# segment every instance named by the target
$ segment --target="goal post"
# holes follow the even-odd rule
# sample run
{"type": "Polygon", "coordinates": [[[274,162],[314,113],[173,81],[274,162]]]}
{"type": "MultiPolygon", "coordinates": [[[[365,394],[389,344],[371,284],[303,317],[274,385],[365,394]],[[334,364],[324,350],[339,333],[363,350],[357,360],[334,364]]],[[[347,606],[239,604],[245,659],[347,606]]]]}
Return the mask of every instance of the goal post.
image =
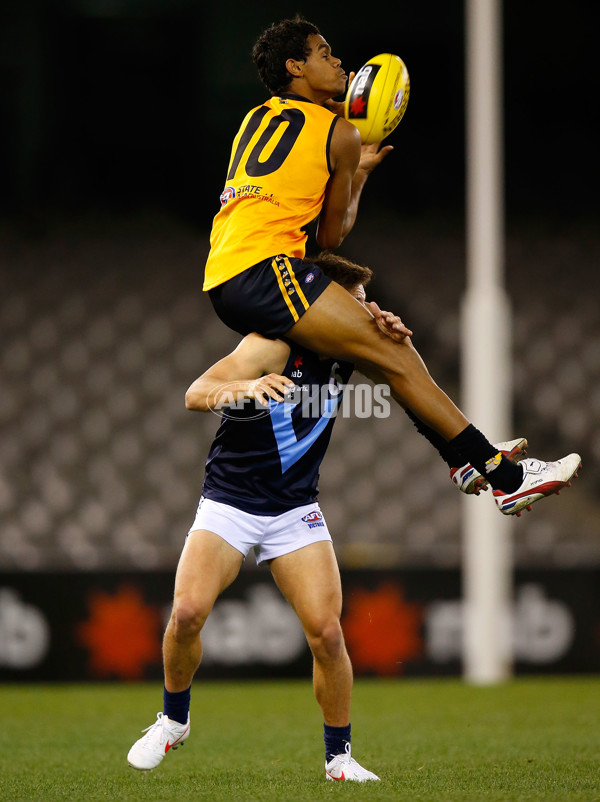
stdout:
{"type": "MultiPolygon", "coordinates": [[[[465,14],[466,140],[466,226],[467,280],[461,320],[461,341],[462,405],[469,419],[493,442],[511,439],[511,341],[510,304],[504,288],[504,244],[502,114],[502,43],[501,0],[466,0],[465,14]]],[[[478,498],[464,498],[462,507],[463,555],[462,569],[464,614],[463,675],[467,681],[477,684],[489,684],[502,681],[511,675],[510,632],[511,565],[510,522],[497,511],[489,490],[478,498]]]]}

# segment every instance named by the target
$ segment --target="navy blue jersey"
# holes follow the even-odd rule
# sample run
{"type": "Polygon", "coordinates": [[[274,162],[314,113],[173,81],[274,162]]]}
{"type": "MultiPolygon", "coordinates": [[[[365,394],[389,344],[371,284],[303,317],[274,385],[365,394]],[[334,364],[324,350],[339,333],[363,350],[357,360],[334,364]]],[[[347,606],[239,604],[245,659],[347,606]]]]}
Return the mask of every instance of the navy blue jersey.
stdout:
{"type": "Polygon", "coordinates": [[[293,344],[283,374],[294,381],[295,387],[285,402],[270,401],[268,412],[252,400],[227,408],[208,455],[202,492],[204,497],[259,515],[277,515],[299,506],[314,502],[318,494],[319,467],[327,449],[336,415],[341,402],[343,389],[354,369],[352,364],[329,359],[321,360],[313,353],[293,344]]]}

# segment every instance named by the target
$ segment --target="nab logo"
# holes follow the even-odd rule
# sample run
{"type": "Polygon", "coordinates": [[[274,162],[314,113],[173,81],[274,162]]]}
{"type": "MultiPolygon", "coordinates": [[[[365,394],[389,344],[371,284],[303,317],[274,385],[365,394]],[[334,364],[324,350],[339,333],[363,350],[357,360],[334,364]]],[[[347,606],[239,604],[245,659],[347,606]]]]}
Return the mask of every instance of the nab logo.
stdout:
{"type": "Polygon", "coordinates": [[[299,355],[294,361],[294,366],[296,369],[290,374],[294,378],[301,378],[303,374],[300,368],[302,366],[303,358],[299,355]]]}
{"type": "Polygon", "coordinates": [[[221,207],[225,206],[228,202],[230,200],[235,198],[235,188],[229,186],[224,189],[220,196],[221,207]]]}
{"type": "Polygon", "coordinates": [[[349,117],[357,119],[366,119],[370,94],[376,76],[380,69],[380,65],[364,65],[356,76],[354,81],[350,90],[349,117]]]}
{"type": "Polygon", "coordinates": [[[302,517],[302,521],[306,523],[310,529],[317,527],[322,527],[325,525],[323,519],[323,514],[319,511],[315,510],[302,517]]]}
{"type": "Polygon", "coordinates": [[[364,89],[373,70],[373,67],[370,65],[365,65],[357,77],[356,86],[353,93],[357,94],[361,93],[364,89]]]}

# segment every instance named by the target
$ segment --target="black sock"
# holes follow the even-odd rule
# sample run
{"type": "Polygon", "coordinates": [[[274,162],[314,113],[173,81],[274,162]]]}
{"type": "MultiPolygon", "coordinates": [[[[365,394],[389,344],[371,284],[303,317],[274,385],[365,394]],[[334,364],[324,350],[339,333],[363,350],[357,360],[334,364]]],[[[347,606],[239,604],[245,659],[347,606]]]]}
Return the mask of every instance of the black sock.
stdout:
{"type": "Polygon", "coordinates": [[[404,409],[407,415],[416,427],[417,431],[429,441],[438,452],[449,468],[460,468],[467,462],[457,450],[438,433],[422,421],[409,409],[404,409]]]}
{"type": "Polygon", "coordinates": [[[325,758],[327,763],[331,761],[333,757],[340,754],[344,754],[346,750],[346,744],[349,744],[351,740],[351,725],[344,727],[335,727],[324,724],[325,758]]]}
{"type": "Polygon", "coordinates": [[[523,480],[523,469],[518,465],[513,463],[502,454],[498,460],[499,453],[477,428],[470,423],[462,432],[450,441],[449,445],[456,449],[463,458],[462,464],[469,462],[487,479],[492,488],[508,493],[514,492],[521,484],[523,480]]]}
{"type": "Polygon", "coordinates": [[[165,687],[163,690],[163,714],[172,720],[184,725],[188,723],[191,693],[191,687],[181,692],[169,692],[165,687]]]}

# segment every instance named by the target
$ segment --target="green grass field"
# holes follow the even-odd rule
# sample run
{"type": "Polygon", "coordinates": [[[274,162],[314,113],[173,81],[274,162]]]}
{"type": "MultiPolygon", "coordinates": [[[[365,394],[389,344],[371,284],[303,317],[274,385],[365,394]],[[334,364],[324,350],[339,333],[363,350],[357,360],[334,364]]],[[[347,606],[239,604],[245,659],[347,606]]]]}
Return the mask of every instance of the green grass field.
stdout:
{"type": "Polygon", "coordinates": [[[353,753],[360,762],[380,775],[382,782],[363,785],[325,782],[323,768],[322,724],[309,682],[195,683],[192,698],[192,734],[185,747],[169,754],[159,768],[145,775],[129,768],[124,757],[141,729],[151,724],[161,706],[160,685],[0,686],[0,800],[55,800],[101,800],[279,800],[444,800],[600,800],[600,680],[584,679],[521,679],[500,687],[474,688],[452,680],[357,681],[354,692],[353,753]]]}

